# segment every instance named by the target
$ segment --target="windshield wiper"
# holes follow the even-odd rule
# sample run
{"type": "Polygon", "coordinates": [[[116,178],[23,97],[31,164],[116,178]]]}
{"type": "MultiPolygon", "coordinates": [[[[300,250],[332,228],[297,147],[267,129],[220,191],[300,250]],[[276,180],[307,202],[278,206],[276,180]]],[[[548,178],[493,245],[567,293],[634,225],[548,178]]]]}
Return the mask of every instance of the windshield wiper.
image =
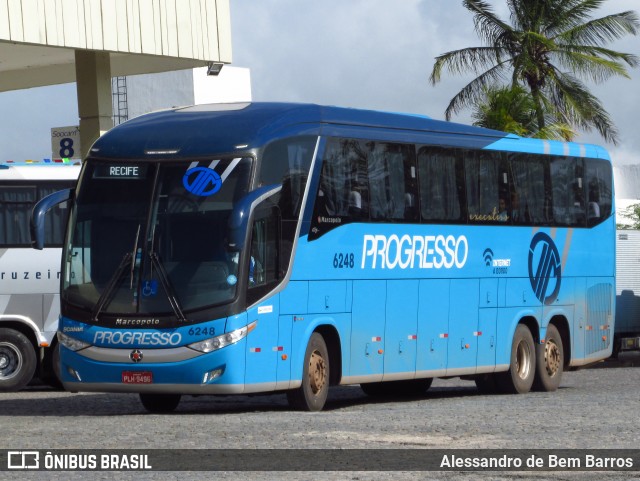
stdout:
{"type": "Polygon", "coordinates": [[[131,252],[127,252],[123,257],[119,265],[109,280],[107,285],[100,296],[92,312],[92,322],[98,322],[98,316],[110,300],[115,289],[118,283],[124,274],[125,270],[132,260],[133,257],[131,252]]]}
{"type": "Polygon", "coordinates": [[[179,322],[189,322],[185,317],[172,284],[166,271],[157,253],[153,251],[149,253],[151,260],[157,271],[158,276],[167,296],[169,303],[179,322]]]}

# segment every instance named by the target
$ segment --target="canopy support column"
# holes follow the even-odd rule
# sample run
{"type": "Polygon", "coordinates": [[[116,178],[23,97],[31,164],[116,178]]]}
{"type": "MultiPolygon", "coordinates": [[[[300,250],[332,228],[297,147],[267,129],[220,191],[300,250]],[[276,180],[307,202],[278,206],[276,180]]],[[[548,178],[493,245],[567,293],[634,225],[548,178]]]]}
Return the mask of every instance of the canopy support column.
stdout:
{"type": "Polygon", "coordinates": [[[75,50],[75,59],[80,138],[83,160],[87,155],[89,150],[94,141],[113,126],[112,113],[111,68],[109,52],[75,50]]]}

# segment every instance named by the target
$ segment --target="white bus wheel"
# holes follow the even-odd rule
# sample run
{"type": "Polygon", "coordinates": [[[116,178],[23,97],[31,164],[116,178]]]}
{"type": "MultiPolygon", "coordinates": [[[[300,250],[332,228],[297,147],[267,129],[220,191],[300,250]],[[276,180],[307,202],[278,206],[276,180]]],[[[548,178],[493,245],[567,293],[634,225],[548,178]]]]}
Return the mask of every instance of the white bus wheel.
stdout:
{"type": "Polygon", "coordinates": [[[34,375],[37,363],[36,355],[33,346],[26,336],[20,332],[9,328],[0,328],[0,392],[7,392],[20,390],[30,382],[34,375]]]}

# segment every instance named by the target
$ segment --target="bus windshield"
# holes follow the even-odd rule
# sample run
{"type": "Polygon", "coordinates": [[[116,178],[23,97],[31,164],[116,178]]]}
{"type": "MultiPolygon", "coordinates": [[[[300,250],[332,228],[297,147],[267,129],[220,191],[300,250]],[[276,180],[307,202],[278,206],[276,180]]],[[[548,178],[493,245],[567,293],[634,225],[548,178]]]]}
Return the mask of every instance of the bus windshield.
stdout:
{"type": "Polygon", "coordinates": [[[231,302],[235,298],[238,270],[236,256],[226,250],[228,218],[236,201],[248,193],[253,159],[246,157],[200,162],[124,162],[117,164],[89,159],[81,176],[69,225],[69,243],[66,247],[62,296],[66,302],[91,312],[94,320],[102,313],[115,314],[130,313],[177,314],[231,302]]]}

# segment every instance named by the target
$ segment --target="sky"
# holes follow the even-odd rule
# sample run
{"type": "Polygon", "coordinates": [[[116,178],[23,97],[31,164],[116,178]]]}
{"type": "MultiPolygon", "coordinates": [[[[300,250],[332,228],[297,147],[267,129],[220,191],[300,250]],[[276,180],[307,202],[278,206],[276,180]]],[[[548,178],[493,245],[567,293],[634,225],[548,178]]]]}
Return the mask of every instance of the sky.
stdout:
{"type": "MultiPolygon", "coordinates": [[[[305,102],[423,114],[444,120],[444,112],[451,98],[473,78],[444,74],[440,83],[432,86],[428,80],[436,57],[448,51],[481,45],[474,30],[472,14],[464,8],[460,0],[231,0],[233,48],[233,64],[250,68],[254,101],[275,100],[305,102]]],[[[602,85],[588,84],[592,91],[603,103],[619,130],[620,143],[617,147],[605,143],[597,133],[581,134],[576,141],[605,145],[617,163],[640,163],[640,137],[636,113],[640,106],[640,67],[629,71],[632,79],[611,79],[602,85]]],[[[636,9],[640,17],[640,0],[607,0],[597,16],[636,9]]],[[[610,44],[610,48],[640,56],[640,36],[630,36],[621,41],[610,44]]],[[[504,1],[489,0],[506,20],[509,14],[504,1]]],[[[471,123],[470,112],[463,112],[452,121],[471,123]]]]}
{"type": "MultiPolygon", "coordinates": [[[[473,29],[472,14],[463,8],[460,0],[231,0],[233,65],[251,69],[253,100],[258,101],[293,101],[422,114],[441,119],[450,100],[472,77],[459,77],[445,73],[440,83],[433,87],[428,80],[436,56],[448,51],[481,44],[473,29]]],[[[51,127],[78,125],[75,84],[0,93],[0,161],[49,157],[51,127]]],[[[640,163],[640,138],[636,113],[640,105],[640,67],[630,71],[631,79],[611,79],[601,85],[588,84],[596,96],[601,100],[618,128],[620,141],[618,146],[606,144],[596,133],[580,134],[576,141],[605,145],[616,164],[640,163]]],[[[640,0],[607,0],[598,16],[629,10],[640,11],[640,0]]],[[[608,47],[640,56],[640,36],[631,36],[608,47]]],[[[491,0],[498,13],[509,16],[502,0],[491,0]]],[[[470,112],[463,112],[452,121],[470,123],[470,112]]]]}

